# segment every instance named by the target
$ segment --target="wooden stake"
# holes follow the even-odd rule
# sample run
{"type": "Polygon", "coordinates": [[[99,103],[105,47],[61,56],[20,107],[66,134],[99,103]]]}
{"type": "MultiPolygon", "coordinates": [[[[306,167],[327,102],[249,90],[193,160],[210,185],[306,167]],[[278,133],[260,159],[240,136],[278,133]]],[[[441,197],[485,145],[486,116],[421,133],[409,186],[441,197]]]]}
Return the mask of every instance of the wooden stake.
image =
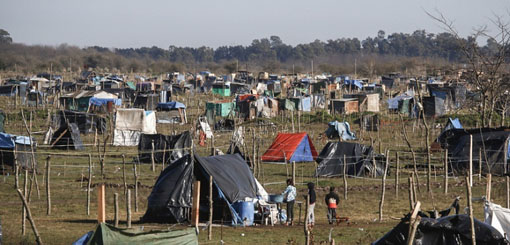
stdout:
{"type": "Polygon", "coordinates": [[[152,140],[152,144],[151,159],[152,165],[151,169],[154,173],[155,169],[155,159],[154,152],[155,148],[154,144],[154,140],[152,140]]]}
{"type": "Polygon", "coordinates": [[[131,228],[131,196],[131,191],[129,188],[127,191],[126,205],[127,211],[127,228],[131,228]]]}
{"type": "Polygon", "coordinates": [[[51,215],[51,198],[50,181],[50,177],[51,171],[50,173],[51,168],[50,167],[51,163],[50,160],[51,156],[49,155],[48,154],[46,161],[47,168],[46,169],[46,185],[47,203],[47,215],[51,215]]]}
{"type": "Polygon", "coordinates": [[[413,179],[414,178],[410,177],[408,179],[409,192],[409,196],[410,210],[412,210],[414,206],[414,199],[413,188],[414,190],[413,185],[413,179]]]}
{"type": "Polygon", "coordinates": [[[134,189],[135,193],[134,194],[134,198],[135,212],[138,212],[138,175],[136,161],[134,161],[133,164],[134,182],[134,189]]]}
{"type": "Polygon", "coordinates": [[[344,160],[343,163],[343,176],[344,192],[344,200],[347,200],[347,187],[348,189],[347,182],[347,173],[346,168],[347,170],[347,163],[346,156],[344,153],[343,160],[344,160]]]}
{"type": "Polygon", "coordinates": [[[192,198],[193,198],[192,203],[192,213],[191,218],[192,216],[191,224],[197,229],[198,229],[199,219],[199,214],[200,194],[200,181],[195,181],[193,185],[193,189],[192,198]]]}
{"type": "Polygon", "coordinates": [[[489,174],[491,173],[487,174],[487,178],[486,191],[486,200],[490,202],[491,202],[491,174],[489,174]]]}
{"type": "Polygon", "coordinates": [[[97,219],[99,223],[105,223],[106,219],[105,204],[105,187],[104,183],[100,185],[98,189],[98,215],[97,219]]]}
{"type": "Polygon", "coordinates": [[[445,149],[444,154],[444,194],[447,194],[448,192],[448,149],[445,149]]]}
{"type": "Polygon", "coordinates": [[[409,245],[413,245],[414,244],[414,240],[418,225],[420,224],[421,220],[421,216],[418,216],[414,222],[412,224],[410,234],[408,238],[407,244],[409,245]]]}
{"type": "Polygon", "coordinates": [[[416,220],[418,213],[420,210],[421,206],[421,202],[417,201],[415,205],[412,209],[411,215],[409,221],[408,238],[408,245],[410,240],[411,241],[413,240],[411,239],[410,239],[412,234],[412,227],[416,220]]]}
{"type": "Polygon", "coordinates": [[[127,195],[127,191],[128,187],[127,188],[126,173],[126,167],[125,158],[125,154],[122,154],[122,161],[123,167],[122,171],[123,177],[124,195],[127,195]]]}
{"type": "Polygon", "coordinates": [[[43,243],[37,229],[34,221],[32,217],[30,209],[25,198],[20,189],[17,189],[18,194],[23,203],[23,205],[26,211],[29,222],[31,223],[32,229],[36,238],[36,240],[37,244],[42,245],[43,243]]]}
{"type": "Polygon", "coordinates": [[[481,182],[482,172],[482,148],[479,148],[479,152],[478,167],[479,168],[478,181],[481,182]]]}
{"type": "MultiPolygon", "coordinates": [[[[471,235],[472,243],[474,245],[476,244],[476,239],[474,221],[473,211],[472,200],[472,194],[471,189],[472,183],[468,182],[470,181],[469,177],[467,177],[465,178],[466,182],[467,194],[467,198],[469,213],[471,231],[471,235]]],[[[473,138],[471,137],[470,137],[471,139],[473,138]]]]}
{"type": "Polygon", "coordinates": [[[297,182],[295,177],[296,167],[296,162],[294,161],[292,161],[292,181],[294,186],[297,182]]]}
{"type": "MultiPolygon", "coordinates": [[[[22,235],[25,235],[26,233],[26,213],[26,208],[24,205],[22,208],[22,235]]],[[[24,183],[24,187],[23,192],[25,196],[27,193],[28,175],[28,170],[25,170],[24,183]]]]}
{"type": "Polygon", "coordinates": [[[16,155],[17,155],[15,147],[14,148],[13,152],[14,156],[14,160],[15,176],[15,186],[14,184],[15,189],[19,189],[19,174],[20,176],[19,170],[19,166],[18,164],[16,155]]]}
{"type": "Polygon", "coordinates": [[[504,165],[505,169],[504,174],[505,172],[506,188],[506,208],[510,208],[510,178],[508,175],[508,167],[507,163],[508,161],[507,157],[508,141],[505,141],[503,153],[504,157],[504,165]]]}
{"type": "Polygon", "coordinates": [[[209,241],[212,240],[212,231],[213,213],[213,178],[211,175],[209,178],[209,218],[208,235],[208,239],[209,241]]]}
{"type": "Polygon", "coordinates": [[[472,188],[472,184],[473,166],[473,151],[472,153],[473,147],[473,138],[471,134],[469,137],[469,174],[468,172],[469,179],[469,183],[472,188]]]}
{"type": "MultiPolygon", "coordinates": [[[[308,221],[309,220],[307,216],[305,215],[304,221],[304,225],[305,241],[305,245],[309,245],[310,243],[310,233],[308,221]]],[[[307,214],[308,214],[308,211],[310,203],[310,197],[311,196],[307,195],[306,198],[305,214],[307,214]]]]}
{"type": "Polygon", "coordinates": [[[90,214],[90,196],[91,188],[92,170],[92,163],[91,154],[89,154],[89,163],[88,176],[87,191],[87,195],[86,212],[87,216],[91,215],[90,214]]]}
{"type": "Polygon", "coordinates": [[[386,162],[383,175],[382,182],[382,186],[381,197],[379,207],[379,222],[382,222],[383,216],[383,209],[385,190],[385,184],[387,171],[389,164],[389,151],[387,151],[386,154],[386,162]]]}
{"type": "Polygon", "coordinates": [[[396,168],[395,185],[395,193],[396,199],[398,199],[399,193],[398,194],[399,188],[399,168],[400,170],[399,161],[399,152],[397,151],[395,155],[396,159],[396,168]]]}
{"type": "Polygon", "coordinates": [[[118,197],[118,193],[114,193],[114,226],[117,227],[118,227],[119,221],[119,214],[118,197]]]}

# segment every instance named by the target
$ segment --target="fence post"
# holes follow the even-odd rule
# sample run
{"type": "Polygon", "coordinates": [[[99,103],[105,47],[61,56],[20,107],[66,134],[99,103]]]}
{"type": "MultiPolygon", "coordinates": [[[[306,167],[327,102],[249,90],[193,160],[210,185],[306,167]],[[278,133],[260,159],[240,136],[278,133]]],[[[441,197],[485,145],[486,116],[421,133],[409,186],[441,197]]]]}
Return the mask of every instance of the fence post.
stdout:
{"type": "Polygon", "coordinates": [[[98,218],[97,218],[99,223],[105,223],[106,219],[105,204],[105,186],[103,182],[98,189],[98,218]]]}
{"type": "Polygon", "coordinates": [[[91,188],[92,170],[92,165],[91,154],[89,154],[89,164],[88,175],[87,192],[87,196],[86,211],[88,217],[90,214],[90,196],[91,188]]]}
{"type": "MultiPolygon", "coordinates": [[[[49,155],[48,154],[46,161],[47,161],[46,166],[47,164],[46,173],[46,185],[47,203],[47,215],[51,215],[51,199],[50,180],[50,173],[51,168],[50,167],[51,163],[50,160],[51,156],[49,155]]],[[[34,170],[35,172],[35,169],[34,170]]]]}
{"type": "Polygon", "coordinates": [[[448,192],[448,149],[445,149],[444,154],[444,194],[447,194],[448,192]]]}
{"type": "Polygon", "coordinates": [[[114,226],[117,227],[118,227],[119,221],[119,214],[118,197],[118,193],[114,193],[114,226]]]}
{"type": "Polygon", "coordinates": [[[343,160],[344,160],[343,165],[343,175],[344,191],[344,200],[347,200],[347,187],[348,189],[347,182],[347,178],[346,173],[347,175],[346,167],[347,169],[347,163],[346,156],[344,153],[343,160]]]}
{"type": "Polygon", "coordinates": [[[209,212],[209,218],[208,235],[208,240],[212,240],[212,231],[213,213],[213,179],[212,174],[209,178],[209,207],[210,205],[209,212]]]}
{"type": "Polygon", "coordinates": [[[398,194],[399,188],[399,171],[400,167],[399,162],[399,152],[397,151],[395,155],[396,159],[396,167],[395,184],[395,194],[397,199],[398,199],[399,193],[398,194]]]}
{"type": "Polygon", "coordinates": [[[387,171],[389,164],[389,150],[387,150],[386,153],[386,162],[383,175],[382,182],[382,186],[381,197],[379,207],[379,222],[381,222],[383,218],[383,209],[385,190],[385,183],[386,179],[387,171]]]}
{"type": "Polygon", "coordinates": [[[473,208],[472,204],[472,200],[471,183],[469,183],[469,179],[470,178],[466,177],[467,199],[469,212],[470,223],[472,244],[476,244],[475,228],[474,223],[473,208]]]}
{"type": "Polygon", "coordinates": [[[127,191],[126,205],[127,211],[127,228],[131,228],[131,191],[129,188],[127,191]]]}

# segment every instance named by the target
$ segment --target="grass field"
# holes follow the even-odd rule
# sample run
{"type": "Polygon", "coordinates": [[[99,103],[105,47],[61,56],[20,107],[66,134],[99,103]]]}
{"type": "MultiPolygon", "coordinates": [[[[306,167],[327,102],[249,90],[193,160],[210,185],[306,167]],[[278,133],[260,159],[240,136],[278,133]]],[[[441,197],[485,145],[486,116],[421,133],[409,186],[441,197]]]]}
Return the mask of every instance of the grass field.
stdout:
{"type": "MultiPolygon", "coordinates": [[[[35,185],[31,189],[30,208],[43,241],[47,244],[69,244],[96,226],[96,184],[107,183],[106,198],[108,223],[113,221],[113,193],[119,193],[121,227],[125,227],[126,211],[123,184],[123,174],[122,153],[126,156],[126,178],[130,188],[134,188],[133,158],[137,153],[137,148],[107,146],[104,175],[105,179],[101,177],[96,147],[87,146],[85,152],[53,150],[40,144],[36,153],[38,167],[39,197],[35,185]],[[46,215],[46,193],[43,179],[45,160],[51,154],[51,179],[52,215],[46,215]],[[86,216],[86,196],[89,153],[92,154],[93,170],[90,215],[86,216]]],[[[367,244],[376,240],[398,223],[398,219],[409,211],[407,180],[411,163],[409,151],[401,135],[401,126],[396,115],[387,115],[379,133],[364,133],[360,142],[369,144],[371,137],[375,142],[374,147],[377,151],[389,148],[391,165],[387,183],[382,222],[378,221],[381,192],[381,178],[348,178],[348,200],[343,199],[343,178],[321,178],[317,180],[313,177],[315,163],[298,163],[296,169],[299,202],[306,193],[305,183],[318,181],[317,191],[316,224],[312,232],[315,244],[327,241],[329,234],[340,244],[367,244]],[[341,200],[337,213],[350,218],[351,222],[333,226],[327,225],[326,208],[323,200],[329,186],[336,186],[341,200]],[[395,194],[395,151],[401,151],[400,163],[402,167],[398,199],[395,194]]],[[[205,244],[220,244],[221,239],[227,244],[302,244],[304,240],[303,226],[289,226],[276,225],[247,227],[214,226],[212,241],[207,241],[207,231],[200,229],[199,242],[205,244]]],[[[15,178],[9,166],[0,179],[0,216],[3,234],[3,244],[35,244],[34,235],[27,220],[25,237],[21,233],[22,204],[14,188],[15,178]]],[[[461,210],[466,206],[466,189],[463,176],[449,179],[449,194],[443,194],[442,152],[437,152],[431,157],[438,170],[432,176],[432,193],[427,192],[425,171],[420,169],[420,192],[417,197],[422,203],[422,210],[446,209],[456,196],[461,196],[461,210]]],[[[138,211],[133,212],[133,229],[177,229],[182,226],[154,224],[141,224],[136,222],[144,213],[147,207],[147,198],[162,167],[159,163],[155,172],[151,171],[150,164],[141,164],[139,168],[140,182],[138,204],[138,211]]],[[[252,123],[242,125],[248,129],[245,138],[248,149],[252,149],[252,130],[256,130],[255,135],[261,139],[260,155],[266,150],[279,131],[293,131],[290,119],[283,121],[277,119],[269,121],[275,125],[274,129],[267,129],[252,123]]],[[[285,187],[284,181],[289,177],[290,166],[263,163],[258,179],[269,193],[281,193],[285,187]]],[[[327,141],[320,137],[331,117],[312,112],[301,116],[300,128],[311,136],[316,148],[319,152],[327,141]]],[[[424,164],[426,155],[423,130],[416,126],[413,133],[412,122],[406,124],[419,164],[424,164]]],[[[1,106],[8,115],[7,133],[27,135],[19,119],[19,109],[13,109],[12,103],[6,102],[1,106]]],[[[47,110],[34,111],[32,131],[38,142],[42,142],[43,133],[47,128],[46,122],[47,110]]],[[[506,199],[504,178],[495,177],[493,181],[492,199],[495,203],[504,204],[506,199]]],[[[158,132],[166,134],[188,130],[192,125],[158,125],[158,132]]],[[[215,146],[224,151],[228,148],[230,132],[215,133],[215,146]]],[[[485,179],[474,176],[473,197],[485,196],[485,179]]],[[[188,105],[189,120],[193,121],[204,105],[190,101],[188,105]]],[[[474,214],[476,218],[483,220],[483,203],[475,202],[474,214]]],[[[198,154],[205,155],[211,150],[206,147],[197,146],[198,154]]],[[[82,136],[84,144],[91,144],[94,139],[93,135],[82,136]]],[[[440,129],[433,129],[431,138],[436,138],[440,129]]],[[[18,179],[23,187],[24,171],[18,179]]],[[[354,131],[359,132],[358,126],[352,123],[354,131]]],[[[353,121],[354,117],[345,119],[353,121]]],[[[339,121],[344,118],[337,116],[339,121]]],[[[296,132],[298,127],[295,121],[296,132]]]]}

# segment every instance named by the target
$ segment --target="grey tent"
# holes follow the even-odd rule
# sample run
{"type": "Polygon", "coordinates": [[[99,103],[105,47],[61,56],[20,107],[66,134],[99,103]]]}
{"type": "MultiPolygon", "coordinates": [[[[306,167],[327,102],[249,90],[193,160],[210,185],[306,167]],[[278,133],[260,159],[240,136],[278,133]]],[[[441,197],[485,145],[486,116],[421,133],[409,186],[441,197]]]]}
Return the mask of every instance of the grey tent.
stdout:
{"type": "Polygon", "coordinates": [[[381,176],[383,173],[383,164],[376,159],[372,147],[363,145],[357,143],[343,142],[328,142],[319,155],[316,160],[318,165],[315,175],[322,177],[331,177],[343,175],[344,164],[347,164],[346,169],[347,175],[356,176],[373,176],[375,171],[375,176],[381,176]],[[345,154],[346,163],[344,163],[344,156],[345,154]]]}

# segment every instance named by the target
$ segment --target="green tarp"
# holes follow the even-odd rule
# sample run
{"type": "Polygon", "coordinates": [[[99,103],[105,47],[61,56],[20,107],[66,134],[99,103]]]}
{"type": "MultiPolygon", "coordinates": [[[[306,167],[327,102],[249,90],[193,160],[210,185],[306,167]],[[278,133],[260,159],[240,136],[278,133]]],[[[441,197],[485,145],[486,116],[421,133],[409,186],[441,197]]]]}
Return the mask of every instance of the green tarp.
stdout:
{"type": "Polygon", "coordinates": [[[280,109],[283,110],[287,110],[292,111],[296,110],[296,103],[290,99],[281,99],[279,103],[280,103],[280,109]]]}
{"type": "Polygon", "coordinates": [[[161,244],[170,245],[174,244],[191,245],[198,245],[198,239],[194,228],[189,228],[181,230],[163,231],[136,231],[117,228],[107,224],[103,223],[98,226],[87,243],[88,245],[111,244],[142,244],[147,245],[152,244],[156,245],[161,244]]]}
{"type": "Polygon", "coordinates": [[[206,109],[207,111],[211,111],[213,112],[212,115],[224,117],[227,117],[231,112],[234,113],[235,103],[233,102],[207,102],[206,105],[206,109]]]}
{"type": "Polygon", "coordinates": [[[223,96],[229,96],[231,95],[231,91],[230,88],[226,87],[222,88],[214,88],[213,86],[212,91],[213,92],[211,93],[216,94],[223,96]]]}

